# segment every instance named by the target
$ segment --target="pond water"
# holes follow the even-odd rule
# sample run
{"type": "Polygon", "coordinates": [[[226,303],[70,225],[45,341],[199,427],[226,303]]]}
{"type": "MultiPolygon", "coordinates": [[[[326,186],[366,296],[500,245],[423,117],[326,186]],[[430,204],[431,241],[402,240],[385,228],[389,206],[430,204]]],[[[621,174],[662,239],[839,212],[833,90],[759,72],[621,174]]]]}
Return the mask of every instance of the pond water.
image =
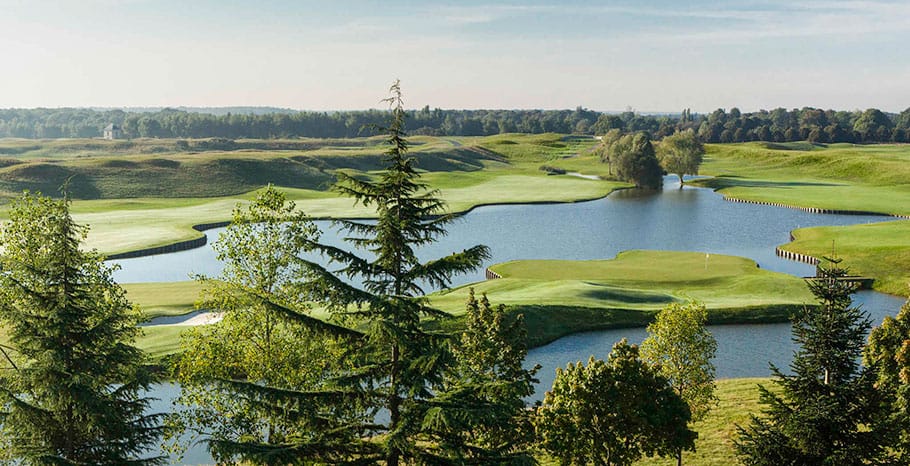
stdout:
{"type": "MultiPolygon", "coordinates": [[[[489,245],[493,256],[488,264],[521,259],[606,259],[628,249],[650,249],[694,251],[741,256],[755,260],[762,268],[802,276],[814,274],[814,266],[778,258],[774,252],[775,246],[789,242],[789,231],[802,227],[880,222],[889,217],[813,214],[799,210],[724,201],[722,196],[708,189],[686,186],[680,189],[675,177],[667,177],[662,192],[619,191],[599,200],[565,204],[511,205],[480,207],[456,219],[448,228],[449,235],[419,252],[423,259],[435,258],[479,244],[489,245]]],[[[716,363],[718,377],[765,377],[770,374],[769,362],[786,371],[795,348],[791,341],[789,324],[711,326],[711,330],[719,342],[716,363]]],[[[568,362],[585,361],[592,355],[603,358],[609,354],[612,344],[622,338],[638,344],[645,336],[645,329],[619,329],[571,335],[530,351],[527,360],[527,366],[542,365],[535,401],[552,385],[556,367],[565,366],[568,362]]],[[[221,268],[210,245],[222,229],[208,230],[209,245],[188,251],[116,261],[122,267],[113,277],[120,283],[187,280],[191,274],[217,275],[221,268]]],[[[855,301],[869,313],[874,326],[885,316],[896,313],[905,299],[864,290],[855,296],[855,301]]],[[[172,385],[163,385],[152,394],[162,399],[154,407],[166,410],[179,389],[172,385]]],[[[318,221],[325,243],[339,245],[344,243],[329,221],[318,221]]],[[[184,461],[191,464],[210,461],[202,446],[190,449],[184,461]]],[[[483,280],[483,271],[457,278],[453,286],[483,280]]]]}

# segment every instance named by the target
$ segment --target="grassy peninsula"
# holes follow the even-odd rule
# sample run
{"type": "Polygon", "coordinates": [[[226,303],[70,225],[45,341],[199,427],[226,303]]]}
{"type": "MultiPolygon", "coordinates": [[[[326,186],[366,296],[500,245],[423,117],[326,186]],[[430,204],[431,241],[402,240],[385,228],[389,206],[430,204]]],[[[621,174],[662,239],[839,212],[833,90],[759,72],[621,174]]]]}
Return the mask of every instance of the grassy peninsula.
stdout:
{"type": "MultiPolygon", "coordinates": [[[[806,143],[773,144],[765,143],[709,145],[702,173],[715,177],[699,182],[731,197],[748,200],[827,209],[871,212],[910,216],[910,145],[874,145],[858,146],[849,144],[814,145],[806,143]]],[[[874,288],[880,291],[905,296],[910,292],[910,221],[899,220],[886,223],[840,227],[821,227],[801,229],[794,232],[795,241],[782,247],[787,250],[820,257],[834,252],[853,273],[875,278],[874,288]]]]}

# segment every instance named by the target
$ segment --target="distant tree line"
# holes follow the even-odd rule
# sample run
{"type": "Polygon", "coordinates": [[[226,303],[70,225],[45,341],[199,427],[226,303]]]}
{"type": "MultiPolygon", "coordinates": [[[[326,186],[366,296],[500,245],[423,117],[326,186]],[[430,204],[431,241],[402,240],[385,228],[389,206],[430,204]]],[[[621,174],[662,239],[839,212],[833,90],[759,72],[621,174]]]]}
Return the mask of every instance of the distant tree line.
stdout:
{"type": "MultiPolygon", "coordinates": [[[[851,111],[823,110],[809,107],[789,110],[781,108],[745,113],[736,108],[715,110],[709,114],[695,114],[687,109],[672,115],[645,115],[630,110],[619,114],[602,113],[579,107],[573,110],[443,110],[426,106],[421,109],[407,111],[411,134],[446,136],[477,136],[516,132],[523,133],[570,133],[602,135],[615,128],[624,133],[646,131],[656,139],[692,128],[702,141],[710,143],[758,141],[783,142],[807,140],[813,142],[910,142],[910,107],[897,115],[874,109],[851,111]]],[[[292,138],[296,137],[343,138],[365,135],[363,128],[382,124],[388,120],[388,112],[379,110],[324,112],[231,113],[220,115],[169,109],[152,112],[63,108],[59,109],[0,109],[0,137],[35,138],[75,138],[100,136],[103,128],[111,123],[121,126],[125,137],[178,138],[292,138]]]]}

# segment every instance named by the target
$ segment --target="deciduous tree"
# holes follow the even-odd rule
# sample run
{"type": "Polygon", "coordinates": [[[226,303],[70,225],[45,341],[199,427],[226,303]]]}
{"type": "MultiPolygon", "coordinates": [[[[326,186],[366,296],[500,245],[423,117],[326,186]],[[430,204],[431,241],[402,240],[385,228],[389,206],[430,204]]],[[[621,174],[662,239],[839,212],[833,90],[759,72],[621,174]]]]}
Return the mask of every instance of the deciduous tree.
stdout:
{"type": "MultiPolygon", "coordinates": [[[[716,403],[715,388],[715,369],[712,362],[717,348],[717,342],[705,326],[707,321],[707,311],[704,305],[698,303],[690,302],[685,304],[672,303],[659,312],[654,322],[647,327],[648,336],[641,345],[641,352],[643,359],[651,363],[661,375],[667,378],[675,391],[689,406],[692,422],[701,421],[716,403]]],[[[682,465],[682,451],[677,452],[677,463],[682,465]]]]}
{"type": "Polygon", "coordinates": [[[215,461],[228,462],[244,457],[248,445],[284,445],[292,439],[321,440],[319,431],[324,425],[313,425],[321,407],[316,402],[310,406],[313,415],[307,416],[293,409],[278,409],[261,401],[257,385],[287,390],[312,391],[319,390],[337,367],[341,352],[334,340],[307,326],[309,307],[306,296],[300,292],[300,285],[308,280],[310,264],[300,259],[319,236],[315,225],[280,192],[269,186],[247,206],[238,205],[234,210],[232,221],[213,247],[225,267],[219,277],[198,277],[206,285],[198,308],[220,312],[224,318],[215,324],[193,328],[183,335],[183,350],[176,360],[177,379],[181,384],[180,408],[169,417],[177,440],[186,429],[191,433],[189,441],[201,436],[207,443],[215,461]]]}
{"type": "Polygon", "coordinates": [[[900,438],[895,450],[900,460],[906,463],[910,460],[910,301],[908,301],[894,318],[887,316],[879,327],[873,329],[864,352],[864,362],[867,366],[876,368],[877,374],[877,388],[894,395],[894,421],[900,430],[900,438]]]}
{"type": "Polygon", "coordinates": [[[676,174],[679,178],[681,188],[684,175],[697,175],[705,150],[694,131],[689,130],[681,132],[677,132],[664,138],[658,146],[658,156],[661,165],[666,172],[676,174]]]}
{"type": "Polygon", "coordinates": [[[586,365],[570,363],[565,369],[558,369],[552,389],[546,393],[542,406],[538,408],[536,423],[542,446],[563,465],[628,465],[646,455],[674,456],[681,449],[693,449],[696,433],[686,428],[691,415],[687,405],[672,388],[668,380],[639,359],[637,347],[629,345],[623,340],[615,345],[606,361],[591,358],[586,365]]]}
{"type": "Polygon", "coordinates": [[[615,164],[617,175],[621,180],[633,183],[638,187],[652,189],[658,189],[662,184],[662,171],[647,133],[637,133],[624,136],[610,147],[611,161],[615,164]]]}

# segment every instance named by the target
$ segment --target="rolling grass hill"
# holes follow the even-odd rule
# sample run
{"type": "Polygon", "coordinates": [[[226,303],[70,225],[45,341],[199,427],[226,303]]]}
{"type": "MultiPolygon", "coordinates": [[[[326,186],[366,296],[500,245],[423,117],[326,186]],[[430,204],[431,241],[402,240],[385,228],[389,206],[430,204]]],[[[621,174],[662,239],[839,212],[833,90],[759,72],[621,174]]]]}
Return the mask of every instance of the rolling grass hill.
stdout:
{"type": "MultiPolygon", "coordinates": [[[[879,145],[857,146],[851,144],[811,145],[804,143],[779,144],[747,143],[743,144],[709,145],[702,173],[715,177],[698,182],[715,189],[727,196],[755,201],[827,209],[875,212],[885,214],[910,215],[910,145],[879,145]]],[[[793,233],[797,240],[782,247],[788,250],[817,257],[832,255],[832,250],[854,274],[875,277],[874,288],[880,291],[906,296],[910,291],[910,221],[894,221],[880,224],[800,229],[793,233]]]]}
{"type": "MultiPolygon", "coordinates": [[[[194,225],[228,220],[232,206],[249,199],[269,182],[281,188],[304,211],[315,217],[369,217],[373,213],[328,190],[339,170],[358,177],[374,177],[382,167],[383,139],[375,137],[344,140],[204,140],[186,141],[149,139],[130,141],[77,140],[50,140],[46,141],[0,140],[0,199],[9,199],[25,189],[56,195],[67,180],[75,220],[92,226],[87,245],[108,253],[124,252],[198,238],[201,234],[190,227],[194,225]]],[[[562,164],[595,175],[603,173],[606,167],[589,153],[596,141],[589,138],[569,138],[555,134],[533,135],[513,134],[487,137],[461,138],[412,137],[411,152],[431,189],[439,189],[451,212],[463,212],[479,205],[499,203],[564,202],[598,198],[625,184],[566,176],[549,176],[538,168],[543,164],[562,164]]]]}

